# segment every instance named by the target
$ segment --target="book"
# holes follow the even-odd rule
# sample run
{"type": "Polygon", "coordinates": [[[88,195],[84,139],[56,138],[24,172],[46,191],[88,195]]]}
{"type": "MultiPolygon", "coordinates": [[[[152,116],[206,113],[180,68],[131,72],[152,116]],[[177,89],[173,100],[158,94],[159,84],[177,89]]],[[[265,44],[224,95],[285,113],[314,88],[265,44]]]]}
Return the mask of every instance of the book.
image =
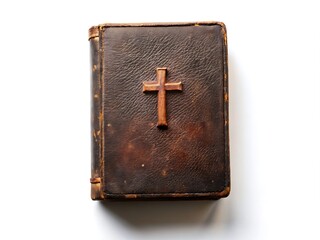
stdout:
{"type": "Polygon", "coordinates": [[[184,23],[100,24],[89,29],[89,37],[91,56],[92,107],[91,112],[92,159],[91,170],[91,198],[97,200],[195,199],[217,199],[228,196],[230,191],[228,97],[228,75],[226,26],[221,22],[194,22],[184,23]]]}

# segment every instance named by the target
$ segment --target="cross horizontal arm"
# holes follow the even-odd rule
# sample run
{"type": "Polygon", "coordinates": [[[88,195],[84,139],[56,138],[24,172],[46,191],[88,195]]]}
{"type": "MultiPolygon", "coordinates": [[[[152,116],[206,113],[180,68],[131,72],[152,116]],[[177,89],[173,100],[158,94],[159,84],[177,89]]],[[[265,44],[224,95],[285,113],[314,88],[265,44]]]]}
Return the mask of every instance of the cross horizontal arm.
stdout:
{"type": "Polygon", "coordinates": [[[172,90],[175,90],[182,91],[182,83],[180,82],[176,82],[178,83],[165,83],[165,90],[170,90],[168,91],[172,90]]]}
{"type": "Polygon", "coordinates": [[[159,91],[160,85],[159,86],[158,82],[151,81],[149,82],[144,82],[143,85],[143,92],[150,91],[159,91]]]}

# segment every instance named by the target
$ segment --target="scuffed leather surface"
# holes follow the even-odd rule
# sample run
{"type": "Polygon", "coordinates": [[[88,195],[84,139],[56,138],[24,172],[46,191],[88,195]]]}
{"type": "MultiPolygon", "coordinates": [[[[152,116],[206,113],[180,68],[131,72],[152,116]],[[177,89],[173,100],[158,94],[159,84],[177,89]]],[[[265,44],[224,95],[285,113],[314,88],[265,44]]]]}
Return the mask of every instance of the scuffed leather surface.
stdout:
{"type": "Polygon", "coordinates": [[[222,192],[229,184],[229,163],[225,156],[224,95],[223,84],[224,64],[223,37],[220,25],[204,26],[137,27],[112,27],[103,29],[102,36],[103,60],[103,138],[104,174],[103,185],[105,194],[141,194],[222,192]],[[156,80],[156,67],[167,67],[167,82],[174,82],[181,81],[183,85],[183,92],[167,91],[167,117],[169,129],[160,131],[156,126],[157,120],[157,93],[142,93],[142,82],[156,80]]]}

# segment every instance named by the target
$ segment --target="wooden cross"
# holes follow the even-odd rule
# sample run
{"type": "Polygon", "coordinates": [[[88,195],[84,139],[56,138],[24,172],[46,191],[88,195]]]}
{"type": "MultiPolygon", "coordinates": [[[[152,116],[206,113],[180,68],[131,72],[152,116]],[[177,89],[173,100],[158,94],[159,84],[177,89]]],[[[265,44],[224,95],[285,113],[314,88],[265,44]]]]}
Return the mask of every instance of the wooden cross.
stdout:
{"type": "Polygon", "coordinates": [[[157,127],[162,128],[167,128],[168,126],[166,118],[166,91],[170,91],[174,90],[178,91],[182,91],[182,82],[166,83],[166,75],[167,69],[165,68],[157,68],[157,81],[149,81],[143,82],[143,92],[154,91],[158,91],[158,120],[157,127]]]}

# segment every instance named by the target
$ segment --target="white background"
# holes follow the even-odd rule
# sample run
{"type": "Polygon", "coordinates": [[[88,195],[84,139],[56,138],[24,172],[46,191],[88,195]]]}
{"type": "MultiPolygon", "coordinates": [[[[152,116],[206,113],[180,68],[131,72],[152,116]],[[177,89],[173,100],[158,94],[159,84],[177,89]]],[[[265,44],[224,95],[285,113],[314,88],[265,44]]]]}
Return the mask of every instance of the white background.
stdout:
{"type": "Polygon", "coordinates": [[[0,239],[211,239],[255,239],[320,239],[319,221],[320,211],[320,156],[319,152],[320,120],[320,18],[318,1],[180,1],[86,1],[1,1],[0,6],[0,204],[0,239]],[[230,123],[232,190],[230,197],[220,201],[106,203],[92,202],[90,198],[90,67],[87,31],[90,26],[105,22],[198,21],[203,20],[217,20],[225,22],[228,31],[230,79],[230,123]]]}

